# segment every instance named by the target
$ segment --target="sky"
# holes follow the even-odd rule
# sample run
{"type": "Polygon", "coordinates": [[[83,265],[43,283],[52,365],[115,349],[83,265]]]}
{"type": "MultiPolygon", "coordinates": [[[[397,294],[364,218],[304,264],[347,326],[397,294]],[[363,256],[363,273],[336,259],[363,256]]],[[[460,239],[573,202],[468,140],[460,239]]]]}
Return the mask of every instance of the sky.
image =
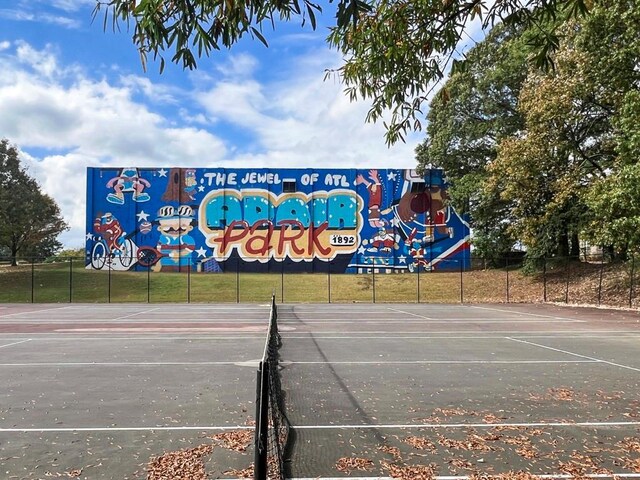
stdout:
{"type": "Polygon", "coordinates": [[[370,105],[366,101],[350,102],[343,92],[344,86],[335,79],[324,80],[325,70],[340,67],[342,57],[325,43],[333,12],[323,13],[316,31],[295,21],[264,32],[270,47],[246,38],[230,50],[219,51],[200,60],[198,70],[188,71],[169,62],[161,75],[158,62],[149,61],[146,73],[125,24],[117,31],[103,29],[104,12],[91,19],[96,0],[0,0],[0,136],[17,146],[30,175],[37,179],[43,190],[57,202],[70,229],[58,238],[68,249],[85,246],[86,167],[266,167],[415,168],[415,148],[424,138],[424,132],[408,134],[406,142],[386,147],[383,124],[366,124],[364,119],[370,105]]]}

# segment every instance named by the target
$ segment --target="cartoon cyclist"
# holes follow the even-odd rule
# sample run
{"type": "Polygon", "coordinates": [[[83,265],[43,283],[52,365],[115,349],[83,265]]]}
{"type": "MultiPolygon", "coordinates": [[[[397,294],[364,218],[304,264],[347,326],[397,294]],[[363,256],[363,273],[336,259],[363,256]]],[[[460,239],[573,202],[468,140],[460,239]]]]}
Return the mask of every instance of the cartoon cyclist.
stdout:
{"type": "Polygon", "coordinates": [[[124,252],[123,239],[124,232],[120,223],[111,213],[108,212],[103,215],[95,219],[93,225],[93,230],[97,233],[106,241],[109,253],[121,255],[124,252]]]}
{"type": "Polygon", "coordinates": [[[140,177],[137,168],[123,168],[118,176],[112,178],[107,182],[106,187],[114,189],[114,192],[107,195],[108,202],[120,205],[124,204],[124,192],[133,192],[132,200],[136,202],[145,202],[151,199],[149,195],[143,189],[150,187],[150,183],[146,180],[140,177]]]}

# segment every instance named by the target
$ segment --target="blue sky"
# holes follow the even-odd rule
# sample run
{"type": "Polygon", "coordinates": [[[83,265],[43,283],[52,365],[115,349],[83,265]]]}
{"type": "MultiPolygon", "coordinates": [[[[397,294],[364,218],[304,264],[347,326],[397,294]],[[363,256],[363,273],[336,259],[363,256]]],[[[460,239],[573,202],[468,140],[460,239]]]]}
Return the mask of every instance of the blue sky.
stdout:
{"type": "Polygon", "coordinates": [[[265,30],[270,48],[248,38],[229,51],[214,52],[211,57],[201,59],[197,71],[185,71],[169,62],[162,76],[158,71],[159,64],[150,60],[145,73],[125,25],[121,32],[103,31],[103,13],[92,23],[95,0],[0,0],[0,135],[18,146],[30,172],[57,202],[71,228],[60,237],[66,247],[83,247],[85,228],[85,168],[89,166],[298,167],[386,167],[409,168],[415,167],[414,148],[424,137],[422,133],[409,134],[406,143],[387,148],[382,125],[365,124],[367,102],[350,103],[337,80],[324,81],[324,70],[340,66],[340,55],[326,46],[327,25],[331,24],[333,12],[323,13],[316,31],[297,22],[278,25],[275,31],[265,30]]]}

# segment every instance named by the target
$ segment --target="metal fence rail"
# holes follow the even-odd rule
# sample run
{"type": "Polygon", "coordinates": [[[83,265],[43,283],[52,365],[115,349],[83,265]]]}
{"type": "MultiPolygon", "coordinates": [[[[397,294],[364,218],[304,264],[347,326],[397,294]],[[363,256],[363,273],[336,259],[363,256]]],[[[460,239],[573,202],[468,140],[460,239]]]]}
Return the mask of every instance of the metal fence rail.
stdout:
{"type": "Polygon", "coordinates": [[[383,267],[372,266],[356,274],[338,273],[338,266],[329,263],[325,271],[314,273],[297,273],[300,264],[287,259],[264,273],[245,272],[241,261],[228,261],[223,272],[198,272],[186,265],[178,271],[157,273],[152,265],[129,271],[121,267],[111,267],[107,260],[100,270],[86,266],[85,258],[64,258],[48,263],[22,258],[17,266],[11,266],[8,259],[0,258],[0,303],[61,303],[123,302],[150,303],[171,302],[244,303],[259,302],[274,291],[280,302],[310,302],[325,303],[363,302],[471,303],[488,302],[551,302],[634,307],[639,306],[636,290],[639,275],[635,256],[624,262],[607,262],[604,256],[591,256],[588,262],[576,257],[558,257],[530,260],[527,274],[522,270],[522,257],[489,261],[481,258],[472,258],[471,264],[454,261],[442,261],[433,272],[420,268],[399,273],[383,267]]]}

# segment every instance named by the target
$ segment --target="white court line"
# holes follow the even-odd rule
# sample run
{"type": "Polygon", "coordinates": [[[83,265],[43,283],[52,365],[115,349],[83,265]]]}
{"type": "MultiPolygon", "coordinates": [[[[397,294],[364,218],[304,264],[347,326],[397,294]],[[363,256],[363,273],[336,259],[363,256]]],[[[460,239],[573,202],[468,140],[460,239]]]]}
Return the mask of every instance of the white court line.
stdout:
{"type": "Polygon", "coordinates": [[[193,362],[60,362],[20,363],[0,363],[0,367],[58,367],[99,366],[111,366],[115,367],[138,366],[227,366],[231,365],[238,366],[258,366],[260,360],[246,360],[233,362],[229,361],[193,362]]]}
{"type": "Polygon", "coordinates": [[[25,340],[14,342],[9,344],[1,345],[0,348],[3,348],[11,346],[20,344],[25,343],[31,340],[32,339],[25,339],[25,340]]]}
{"type": "Polygon", "coordinates": [[[616,363],[584,355],[579,354],[572,352],[543,345],[528,341],[509,337],[504,337],[510,340],[546,349],[582,358],[590,360],[595,360],[596,362],[631,370],[635,371],[640,372],[640,368],[637,368],[626,365],[616,363]]]}
{"type": "Polygon", "coordinates": [[[433,317],[429,317],[401,310],[389,307],[387,307],[388,309],[389,310],[400,313],[404,314],[418,317],[429,320],[434,320],[434,318],[433,317]]]}
{"type": "MultiPolygon", "coordinates": [[[[134,313],[127,315],[121,316],[114,319],[105,320],[108,322],[113,322],[129,318],[134,316],[152,312],[161,308],[162,307],[157,307],[134,313]]],[[[88,321],[93,321],[91,320],[83,320],[83,322],[88,321]]]]}
{"type": "MultiPolygon", "coordinates": [[[[262,343],[266,337],[262,333],[254,336],[222,336],[200,337],[196,336],[188,337],[176,337],[163,335],[156,337],[137,337],[133,336],[121,337],[80,337],[76,336],[66,337],[61,334],[49,337],[31,338],[32,341],[53,341],[58,342],[71,341],[76,342],[80,340],[85,341],[107,341],[111,340],[116,341],[162,341],[185,340],[191,341],[218,340],[258,340],[262,343]]],[[[504,336],[499,336],[494,338],[500,338],[504,339],[504,336]]],[[[300,338],[311,338],[309,337],[297,337],[300,338]]],[[[411,338],[409,337],[397,337],[400,338],[411,338]]],[[[5,340],[14,340],[8,338],[5,340]]],[[[297,338],[295,337],[286,337],[289,338],[297,338]]],[[[0,338],[0,342],[4,340],[0,338]]],[[[361,337],[353,337],[356,338],[363,338],[361,337]]],[[[380,337],[372,337],[375,338],[382,338],[380,337]]],[[[145,334],[149,334],[147,331],[145,334]]]]}
{"type": "Polygon", "coordinates": [[[315,425],[293,426],[293,430],[320,430],[343,429],[365,430],[374,429],[439,429],[448,428],[452,429],[459,428],[484,428],[507,427],[529,427],[533,428],[542,427],[571,427],[582,428],[605,427],[635,427],[640,425],[640,421],[620,421],[618,422],[541,422],[519,423],[466,423],[444,424],[435,424],[431,423],[423,424],[375,424],[315,425]]]}
{"type": "MultiPolygon", "coordinates": [[[[601,363],[596,361],[586,360],[518,360],[512,361],[486,360],[450,361],[444,360],[440,361],[436,360],[396,361],[335,361],[331,362],[323,361],[294,361],[282,360],[278,363],[284,366],[293,365],[427,365],[431,364],[446,365],[501,364],[512,365],[523,364],[568,364],[601,363]]],[[[42,362],[20,363],[0,363],[0,367],[69,367],[102,366],[120,367],[135,366],[226,366],[231,365],[244,367],[248,366],[253,367],[258,366],[259,360],[247,360],[234,362],[228,361],[184,362],[42,362]]]]}
{"type": "Polygon", "coordinates": [[[234,426],[196,426],[192,427],[186,426],[176,426],[122,427],[78,427],[42,428],[0,428],[0,433],[7,432],[23,433],[34,432],[56,432],[60,433],[65,432],[117,432],[140,431],[216,431],[239,430],[254,430],[255,426],[238,425],[234,426]]]}
{"type": "Polygon", "coordinates": [[[556,319],[569,320],[581,323],[586,323],[586,320],[580,320],[563,317],[549,315],[535,314],[531,313],[519,312],[512,310],[501,309],[489,307],[484,307],[473,305],[469,305],[470,309],[471,308],[494,311],[503,312],[514,314],[539,317],[556,319]]]}
{"type": "MultiPolygon", "coordinates": [[[[335,429],[339,430],[350,429],[358,430],[371,429],[409,429],[478,428],[513,427],[573,427],[582,428],[605,427],[634,427],[640,425],[640,422],[622,422],[548,422],[526,423],[496,423],[490,424],[486,423],[476,424],[465,423],[453,424],[366,424],[344,425],[317,425],[293,426],[293,430],[330,430],[335,429]]],[[[107,431],[112,432],[125,431],[187,431],[228,430],[241,429],[246,430],[256,428],[253,426],[237,425],[235,426],[163,426],[131,427],[60,427],[0,428],[0,433],[7,432],[25,433],[30,432],[79,432],[83,431],[94,432],[107,431]]]]}
{"type": "Polygon", "coordinates": [[[386,324],[384,325],[393,324],[403,325],[410,324],[426,325],[435,324],[500,324],[505,323],[512,324],[516,322],[519,324],[530,323],[586,323],[583,320],[557,319],[538,320],[508,319],[460,319],[426,320],[422,321],[416,320],[388,319],[360,320],[322,320],[288,319],[278,317],[278,324],[298,324],[302,323],[307,324],[321,325],[332,324],[363,324],[367,325],[386,324]]]}
{"type": "MultiPolygon", "coordinates": [[[[348,477],[310,477],[306,478],[302,477],[295,477],[290,480],[345,480],[345,478],[353,478],[357,480],[394,480],[393,477],[378,476],[374,477],[354,476],[348,477]]],[[[603,479],[614,478],[640,478],[640,473],[612,473],[610,474],[580,474],[581,478],[603,479]]],[[[547,480],[558,479],[571,479],[576,478],[575,475],[567,474],[538,474],[532,473],[533,477],[547,480]]],[[[438,476],[428,477],[434,480],[468,480],[473,477],[461,475],[463,476],[438,476]]],[[[493,474],[487,474],[486,478],[490,479],[499,475],[497,472],[493,474]]]]}
{"type": "Polygon", "coordinates": [[[11,313],[11,314],[0,315],[0,318],[4,318],[13,316],[18,315],[30,314],[31,313],[36,314],[42,312],[55,310],[59,310],[71,308],[70,306],[65,306],[63,307],[59,307],[37,310],[22,312],[11,313]]]}

